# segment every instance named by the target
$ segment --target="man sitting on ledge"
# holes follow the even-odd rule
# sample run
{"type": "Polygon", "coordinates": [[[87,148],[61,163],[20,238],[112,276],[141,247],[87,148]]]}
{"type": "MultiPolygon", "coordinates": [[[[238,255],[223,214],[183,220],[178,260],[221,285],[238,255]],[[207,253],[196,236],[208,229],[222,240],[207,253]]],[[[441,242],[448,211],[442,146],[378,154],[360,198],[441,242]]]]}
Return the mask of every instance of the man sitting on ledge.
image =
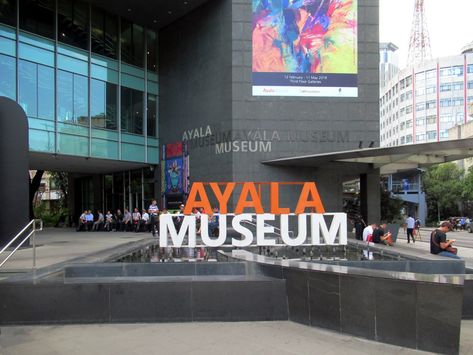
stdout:
{"type": "Polygon", "coordinates": [[[446,233],[452,229],[452,225],[448,222],[443,222],[438,229],[434,230],[431,234],[430,239],[430,249],[432,254],[444,256],[456,259],[462,259],[456,255],[457,249],[451,246],[456,240],[447,240],[446,233]]]}
{"type": "Polygon", "coordinates": [[[379,227],[373,231],[372,238],[373,242],[376,243],[381,244],[383,243],[392,247],[393,243],[391,236],[391,234],[388,230],[386,234],[387,223],[381,223],[379,227]]]}

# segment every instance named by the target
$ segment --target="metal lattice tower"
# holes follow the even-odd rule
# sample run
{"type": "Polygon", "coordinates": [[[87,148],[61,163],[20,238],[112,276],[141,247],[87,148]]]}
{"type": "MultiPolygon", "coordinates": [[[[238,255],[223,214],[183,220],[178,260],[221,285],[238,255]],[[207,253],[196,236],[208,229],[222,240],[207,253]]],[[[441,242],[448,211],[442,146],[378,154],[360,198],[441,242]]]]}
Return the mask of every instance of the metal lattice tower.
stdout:
{"type": "Polygon", "coordinates": [[[425,14],[424,0],[415,0],[413,19],[411,31],[408,55],[408,65],[413,66],[424,62],[433,58],[432,57],[430,41],[425,14]]]}

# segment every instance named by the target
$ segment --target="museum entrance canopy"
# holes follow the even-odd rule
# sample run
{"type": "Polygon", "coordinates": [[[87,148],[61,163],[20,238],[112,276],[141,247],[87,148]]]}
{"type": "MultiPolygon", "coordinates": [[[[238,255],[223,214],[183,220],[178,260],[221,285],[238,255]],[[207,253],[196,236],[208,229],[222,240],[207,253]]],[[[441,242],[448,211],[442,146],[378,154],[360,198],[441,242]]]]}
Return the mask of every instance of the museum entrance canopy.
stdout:
{"type": "Polygon", "coordinates": [[[277,166],[321,167],[328,165],[348,163],[362,165],[376,169],[380,169],[380,174],[390,174],[411,169],[427,167],[431,165],[459,160],[466,158],[473,157],[473,138],[463,139],[429,143],[406,145],[393,147],[369,148],[353,150],[292,157],[282,158],[266,161],[262,164],[277,166]]]}

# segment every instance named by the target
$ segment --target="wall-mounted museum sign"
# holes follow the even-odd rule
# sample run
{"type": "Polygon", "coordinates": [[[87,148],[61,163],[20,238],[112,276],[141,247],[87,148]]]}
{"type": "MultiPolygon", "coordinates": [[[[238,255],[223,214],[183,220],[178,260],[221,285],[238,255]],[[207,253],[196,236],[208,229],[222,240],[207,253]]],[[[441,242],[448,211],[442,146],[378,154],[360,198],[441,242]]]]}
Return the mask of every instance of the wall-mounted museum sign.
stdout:
{"type": "Polygon", "coordinates": [[[236,247],[286,245],[291,246],[314,245],[347,245],[347,217],[345,213],[326,213],[315,183],[311,182],[293,182],[287,183],[279,182],[257,183],[250,182],[238,183],[233,182],[225,183],[213,182],[209,183],[195,182],[192,186],[184,209],[183,214],[160,214],[160,246],[165,247],[169,246],[168,233],[173,247],[189,246],[196,247],[196,236],[200,235],[203,245],[210,247],[217,247],[229,244],[236,247]],[[280,205],[279,196],[280,187],[284,185],[300,186],[300,192],[296,199],[295,210],[280,205]],[[227,242],[227,230],[229,226],[242,237],[233,237],[227,242]],[[237,200],[234,211],[229,211],[229,199],[237,200]],[[211,199],[217,201],[218,213],[213,213],[211,199]],[[269,209],[264,209],[264,202],[269,199],[269,209]],[[290,229],[291,224],[297,225],[296,232],[290,229]],[[263,187],[268,192],[268,196],[263,196],[263,187]],[[208,196],[211,190],[212,196],[208,196]]]}

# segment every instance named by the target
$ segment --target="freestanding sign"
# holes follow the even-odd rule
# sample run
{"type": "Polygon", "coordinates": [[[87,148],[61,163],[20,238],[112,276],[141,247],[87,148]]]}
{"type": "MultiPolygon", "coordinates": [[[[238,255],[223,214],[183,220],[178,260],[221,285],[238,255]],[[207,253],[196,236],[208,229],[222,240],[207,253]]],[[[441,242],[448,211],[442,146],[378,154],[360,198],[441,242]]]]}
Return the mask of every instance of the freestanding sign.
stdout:
{"type": "Polygon", "coordinates": [[[212,214],[212,208],[204,184],[196,181],[192,186],[183,214],[164,214],[160,216],[160,246],[165,247],[169,246],[168,233],[173,247],[181,247],[187,238],[187,247],[195,247],[197,234],[197,218],[200,223],[200,236],[204,245],[210,247],[219,247],[226,244],[227,238],[227,227],[231,226],[242,238],[231,238],[231,246],[237,247],[260,246],[276,246],[276,239],[265,237],[269,234],[275,234],[276,227],[272,224],[278,215],[279,223],[278,227],[283,245],[293,246],[310,245],[347,245],[347,217],[345,213],[326,213],[314,182],[308,182],[300,183],[302,188],[294,211],[279,205],[279,182],[269,182],[270,200],[270,206],[269,211],[265,211],[263,207],[261,192],[257,190],[255,183],[249,182],[243,183],[237,202],[234,213],[228,213],[228,202],[235,190],[236,183],[208,183],[219,205],[218,223],[219,237],[212,237],[209,228],[209,218],[212,214]],[[297,219],[298,232],[296,237],[289,228],[289,218],[297,219]],[[178,229],[174,222],[176,217],[180,217],[181,221],[178,229]],[[191,214],[199,208],[208,213],[191,214]],[[247,223],[255,225],[256,234],[249,228],[247,223]],[[252,209],[255,213],[247,213],[246,209],[252,209]],[[224,190],[220,189],[220,185],[224,185],[224,190]]]}

